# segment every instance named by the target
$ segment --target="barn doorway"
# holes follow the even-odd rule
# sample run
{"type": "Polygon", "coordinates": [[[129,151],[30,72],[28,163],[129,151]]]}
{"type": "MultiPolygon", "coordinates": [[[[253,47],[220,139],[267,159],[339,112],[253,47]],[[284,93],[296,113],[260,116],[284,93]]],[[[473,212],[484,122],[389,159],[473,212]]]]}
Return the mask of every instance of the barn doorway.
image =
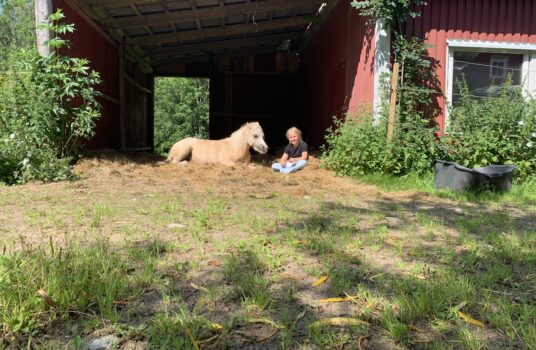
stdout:
{"type": "Polygon", "coordinates": [[[159,155],[165,156],[173,144],[179,140],[186,137],[208,138],[209,134],[209,123],[210,95],[209,90],[210,82],[208,78],[164,77],[155,77],[154,124],[154,152],[159,155]]]}

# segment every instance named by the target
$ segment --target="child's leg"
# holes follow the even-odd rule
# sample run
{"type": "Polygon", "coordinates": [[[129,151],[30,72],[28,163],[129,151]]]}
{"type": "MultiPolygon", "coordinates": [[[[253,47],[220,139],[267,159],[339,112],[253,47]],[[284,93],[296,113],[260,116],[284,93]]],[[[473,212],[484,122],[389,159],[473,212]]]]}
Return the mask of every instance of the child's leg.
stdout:
{"type": "Polygon", "coordinates": [[[274,171],[281,172],[282,168],[283,169],[280,163],[278,162],[272,164],[272,168],[274,171]]]}
{"type": "Polygon", "coordinates": [[[289,167],[288,172],[295,172],[305,167],[307,163],[307,161],[305,160],[300,160],[295,163],[294,163],[289,167]]]}

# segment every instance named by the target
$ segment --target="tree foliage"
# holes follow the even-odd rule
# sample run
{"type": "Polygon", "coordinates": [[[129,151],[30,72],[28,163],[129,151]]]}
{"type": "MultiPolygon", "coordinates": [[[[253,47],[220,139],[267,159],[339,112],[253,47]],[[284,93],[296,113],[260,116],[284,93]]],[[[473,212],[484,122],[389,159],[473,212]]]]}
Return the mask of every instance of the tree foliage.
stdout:
{"type": "Polygon", "coordinates": [[[353,0],[350,5],[358,10],[362,15],[370,18],[383,20],[387,26],[400,33],[402,32],[402,25],[408,17],[416,17],[420,14],[412,9],[414,5],[426,5],[426,0],[353,0]]]}
{"type": "Polygon", "coordinates": [[[32,0],[5,0],[0,2],[0,67],[5,67],[9,51],[21,49],[30,49],[35,47],[35,35],[34,4],[32,0]]]}
{"type": "Polygon", "coordinates": [[[167,77],[157,79],[155,86],[155,152],[162,155],[166,154],[174,143],[185,137],[191,137],[208,138],[209,110],[209,80],[197,78],[173,78],[167,77]]]}

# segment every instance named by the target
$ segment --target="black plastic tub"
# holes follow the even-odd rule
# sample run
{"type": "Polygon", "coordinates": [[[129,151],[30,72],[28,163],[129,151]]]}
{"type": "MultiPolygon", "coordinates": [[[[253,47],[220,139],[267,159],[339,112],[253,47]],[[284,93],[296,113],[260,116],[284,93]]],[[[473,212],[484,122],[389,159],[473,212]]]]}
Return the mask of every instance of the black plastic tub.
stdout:
{"type": "Polygon", "coordinates": [[[435,187],[439,189],[444,188],[450,189],[461,192],[466,191],[490,190],[498,192],[507,192],[511,190],[513,177],[513,173],[515,169],[515,165],[492,165],[480,168],[471,169],[455,163],[437,160],[434,167],[435,173],[435,187]]]}

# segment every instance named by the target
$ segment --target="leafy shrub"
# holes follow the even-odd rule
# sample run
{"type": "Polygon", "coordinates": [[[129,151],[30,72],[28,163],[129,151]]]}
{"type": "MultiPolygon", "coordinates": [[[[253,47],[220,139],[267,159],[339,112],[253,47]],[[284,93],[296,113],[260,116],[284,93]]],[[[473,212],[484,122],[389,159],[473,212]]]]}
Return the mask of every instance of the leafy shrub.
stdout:
{"type": "Polygon", "coordinates": [[[450,114],[448,134],[442,138],[442,143],[448,155],[448,159],[468,167],[479,167],[494,164],[513,164],[517,165],[516,178],[523,179],[536,172],[536,101],[526,99],[521,92],[511,89],[508,82],[502,89],[498,96],[494,98],[475,99],[470,94],[467,86],[461,86],[461,104],[453,108],[450,114]]]}
{"type": "Polygon", "coordinates": [[[59,158],[75,155],[79,150],[83,140],[94,135],[95,122],[100,116],[100,106],[96,100],[96,96],[100,93],[93,88],[101,82],[99,74],[88,67],[89,62],[87,59],[64,56],[59,54],[60,50],[68,46],[69,42],[58,36],[74,31],[74,26],[70,24],[65,24],[60,21],[65,17],[59,9],[57,12],[49,16],[49,23],[45,27],[57,35],[47,43],[53,51],[51,55],[37,59],[34,65],[30,65],[31,71],[30,76],[31,80],[36,86],[39,92],[49,103],[46,112],[39,121],[41,130],[48,144],[56,151],[59,158]]]}
{"type": "Polygon", "coordinates": [[[344,120],[334,120],[334,126],[327,131],[326,140],[327,146],[322,153],[323,165],[334,170],[337,174],[352,176],[370,173],[376,173],[402,175],[412,172],[423,174],[430,172],[437,150],[432,129],[428,126],[428,122],[417,115],[407,115],[404,121],[400,121],[395,130],[392,141],[387,141],[387,120],[383,116],[376,125],[371,114],[363,113],[358,117],[347,116],[344,120]]]}
{"type": "Polygon", "coordinates": [[[327,131],[326,141],[328,146],[323,153],[324,164],[342,175],[353,175],[371,173],[402,175],[412,172],[422,175],[431,172],[433,163],[440,150],[435,140],[433,122],[438,110],[434,97],[438,90],[439,83],[436,76],[434,67],[437,63],[427,57],[428,45],[416,38],[406,38],[397,34],[395,45],[395,54],[401,66],[393,137],[391,141],[387,141],[388,88],[384,93],[382,115],[375,125],[371,115],[362,112],[356,117],[347,117],[343,121],[335,120],[334,127],[327,131]]]}
{"type": "Polygon", "coordinates": [[[33,51],[22,51],[10,53],[8,64],[9,69],[0,76],[0,182],[11,184],[35,180],[52,181],[68,179],[72,176],[70,163],[79,155],[83,141],[94,134],[95,121],[99,116],[99,106],[95,99],[98,92],[92,87],[100,82],[98,74],[87,67],[88,60],[61,56],[56,52],[69,43],[57,36],[73,30],[73,26],[60,23],[64,15],[59,11],[49,17],[51,22],[47,27],[57,34],[48,44],[56,51],[47,57],[40,57],[33,51]]]}

